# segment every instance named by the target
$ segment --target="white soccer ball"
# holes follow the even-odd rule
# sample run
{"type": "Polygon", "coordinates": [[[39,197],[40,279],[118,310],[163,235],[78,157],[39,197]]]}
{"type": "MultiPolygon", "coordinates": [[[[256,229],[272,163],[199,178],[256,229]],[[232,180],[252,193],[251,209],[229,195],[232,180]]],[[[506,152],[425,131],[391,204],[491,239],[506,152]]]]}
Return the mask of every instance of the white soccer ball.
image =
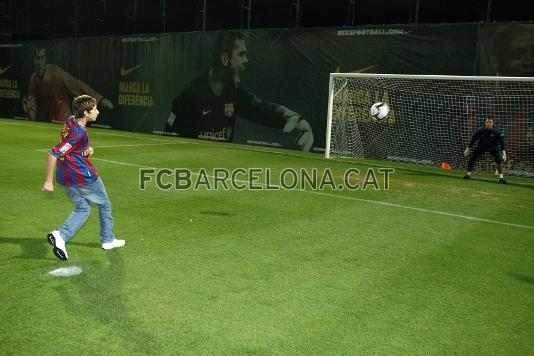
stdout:
{"type": "Polygon", "coordinates": [[[387,103],[381,102],[377,102],[371,106],[370,113],[371,116],[377,120],[382,120],[387,117],[390,111],[389,105],[387,103]]]}

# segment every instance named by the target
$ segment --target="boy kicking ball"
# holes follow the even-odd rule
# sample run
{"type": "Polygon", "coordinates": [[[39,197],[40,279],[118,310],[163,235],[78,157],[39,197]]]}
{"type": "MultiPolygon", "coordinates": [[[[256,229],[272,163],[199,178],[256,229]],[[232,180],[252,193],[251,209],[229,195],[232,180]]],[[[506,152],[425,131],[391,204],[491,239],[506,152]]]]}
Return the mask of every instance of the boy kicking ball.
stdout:
{"type": "Polygon", "coordinates": [[[89,142],[86,129],[86,124],[96,120],[99,113],[94,97],[83,95],[75,98],[73,102],[73,108],[74,116],[70,116],[66,121],[62,130],[60,143],[51,149],[48,155],[46,166],[46,177],[42,190],[46,192],[54,192],[53,179],[54,168],[57,164],[56,181],[63,186],[75,206],[74,210],[60,228],[51,232],[47,236],[49,242],[53,247],[54,254],[61,260],[67,260],[68,256],[65,244],[71,240],[90,215],[90,203],[97,204],[99,212],[101,247],[106,250],[124,246],[126,241],[115,239],[113,232],[113,221],[110,202],[105,189],[103,182],[88,159],[93,153],[93,148],[89,146],[89,142]]]}

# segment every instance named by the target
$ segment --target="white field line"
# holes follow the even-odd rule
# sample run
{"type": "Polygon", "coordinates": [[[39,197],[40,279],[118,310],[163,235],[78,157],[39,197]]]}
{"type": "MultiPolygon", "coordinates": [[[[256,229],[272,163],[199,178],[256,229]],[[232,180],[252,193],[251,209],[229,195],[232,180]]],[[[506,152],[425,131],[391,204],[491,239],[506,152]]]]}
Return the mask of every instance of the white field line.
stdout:
{"type": "Polygon", "coordinates": [[[109,148],[126,147],[130,147],[149,146],[156,146],[169,145],[184,144],[187,142],[167,142],[163,143],[156,143],[138,144],[134,144],[114,145],[105,145],[91,146],[94,148],[109,148]]]}
{"type": "Polygon", "coordinates": [[[496,224],[527,229],[534,230],[534,226],[510,223],[501,221],[479,218],[466,215],[452,213],[422,208],[414,207],[393,203],[379,201],[367,199],[343,196],[323,192],[311,191],[307,191],[305,192],[321,195],[330,196],[334,196],[337,198],[347,199],[380,205],[412,210],[429,213],[452,217],[481,222],[493,223],[496,224]]]}
{"type": "MultiPolygon", "coordinates": [[[[171,140],[158,138],[154,138],[130,135],[104,132],[99,131],[94,133],[94,135],[99,136],[99,135],[112,136],[130,138],[142,140],[154,141],[163,142],[175,142],[176,144],[176,140],[171,140]]],[[[180,143],[188,143],[185,141],[177,141],[180,143]]]]}
{"type": "MultiPolygon", "coordinates": [[[[215,143],[210,143],[207,141],[195,142],[191,140],[185,140],[179,136],[174,137],[170,140],[166,139],[154,138],[106,132],[98,131],[91,134],[91,136],[100,136],[98,135],[112,136],[160,142],[167,142],[177,144],[187,144],[218,148],[224,148],[241,151],[245,151],[258,152],[304,158],[311,158],[316,159],[316,157],[306,155],[309,153],[279,149],[282,151],[276,151],[272,149],[265,149],[254,147],[244,147],[241,145],[237,145],[233,143],[226,143],[221,142],[215,143]]],[[[23,126],[31,128],[42,128],[60,131],[58,125],[48,126],[50,125],[34,125],[27,121],[29,123],[7,122],[0,122],[0,126],[23,126]]],[[[346,163],[348,162],[346,161],[331,159],[331,161],[336,161],[346,163]]],[[[103,147],[113,147],[111,146],[94,146],[94,148],[103,147]]],[[[47,151],[49,150],[36,150],[40,152],[47,151]]],[[[122,147],[117,145],[116,147],[122,147]]],[[[136,145],[130,146],[135,147],[136,145]]]]}
{"type": "MultiPolygon", "coordinates": [[[[167,142],[165,143],[156,143],[138,144],[134,144],[114,145],[107,145],[91,146],[94,148],[112,148],[129,147],[150,146],[154,146],[171,145],[182,144],[186,142],[167,142]]],[[[50,150],[48,149],[38,149],[37,152],[47,152],[50,150]]],[[[98,159],[96,158],[90,158],[93,159],[98,159]]]]}
{"type": "MultiPolygon", "coordinates": [[[[191,140],[187,141],[179,137],[174,137],[170,140],[129,135],[97,131],[95,134],[96,136],[101,135],[113,136],[160,142],[164,142],[196,145],[208,147],[223,148],[241,151],[257,152],[301,158],[317,160],[324,157],[316,157],[319,155],[311,155],[310,153],[291,150],[286,150],[280,149],[277,151],[274,149],[265,149],[254,147],[244,147],[244,146],[231,143],[225,143],[221,142],[217,143],[209,143],[209,141],[205,141],[195,142],[191,140]]],[[[361,164],[367,166],[377,166],[376,163],[365,162],[365,160],[351,159],[346,159],[330,158],[328,161],[346,164],[361,164]]],[[[57,126],[53,127],[37,126],[29,124],[9,123],[0,122],[0,126],[5,125],[5,126],[10,125],[32,127],[32,128],[41,127],[57,130],[57,126]]],[[[439,175],[449,177],[458,177],[455,173],[450,173],[440,172],[439,175]]],[[[477,177],[477,180],[489,182],[493,182],[494,178],[477,177]]],[[[533,187],[533,184],[513,182],[516,184],[522,186],[533,187]]],[[[385,162],[379,166],[381,167],[394,167],[385,162]]],[[[102,147],[113,147],[111,146],[95,146],[95,148],[102,147]]],[[[45,150],[37,150],[40,151],[47,151],[45,150]]],[[[122,147],[117,145],[116,147],[122,147]]],[[[136,145],[130,146],[135,147],[136,145]]],[[[121,146],[125,147],[129,146],[121,146]]]]}
{"type": "MultiPolygon", "coordinates": [[[[0,122],[0,126],[22,126],[32,128],[43,129],[50,129],[60,131],[60,125],[35,125],[28,121],[23,121],[21,122],[12,122],[14,123],[7,122],[0,122]]],[[[177,142],[174,140],[170,140],[155,138],[137,136],[124,134],[112,133],[97,131],[94,134],[97,136],[101,135],[122,137],[143,140],[163,142],[177,142]]],[[[180,141],[180,143],[188,143],[185,141],[180,141]]]]}
{"type": "MultiPolygon", "coordinates": [[[[187,144],[197,145],[209,147],[221,148],[225,148],[244,151],[261,152],[310,159],[318,159],[314,155],[310,155],[310,153],[291,150],[278,149],[281,151],[276,151],[273,149],[265,149],[253,147],[245,147],[231,143],[226,143],[220,142],[215,144],[208,141],[195,142],[191,140],[188,141],[178,136],[170,140],[137,136],[122,134],[97,131],[95,135],[101,135],[114,136],[144,140],[163,142],[187,144]]],[[[376,166],[376,164],[367,163],[356,158],[352,159],[346,159],[330,158],[329,161],[343,163],[347,164],[354,163],[362,164],[368,166],[376,166]]],[[[31,127],[34,128],[38,127],[40,128],[45,126],[37,126],[29,124],[10,123],[0,121],[0,125],[10,125],[31,127]]],[[[443,172],[440,172],[440,176],[457,177],[457,175],[443,172]]],[[[477,177],[477,180],[488,181],[495,181],[492,179],[481,177],[477,177]]],[[[395,168],[389,165],[385,161],[381,167],[388,167],[395,168]]],[[[532,187],[533,185],[526,183],[520,183],[519,185],[532,187]]],[[[45,127],[48,128],[57,130],[57,126],[53,127],[45,127]]],[[[113,146],[105,146],[109,148],[113,146]]]]}
{"type": "Polygon", "coordinates": [[[146,166],[134,164],[123,162],[111,160],[104,159],[98,158],[91,158],[91,160],[95,160],[100,161],[107,162],[109,163],[122,165],[135,167],[140,168],[144,168],[157,169],[159,168],[148,166],[146,166]]]}
{"type": "MultiPolygon", "coordinates": [[[[33,126],[35,125],[22,124],[18,122],[12,122],[14,123],[8,122],[0,122],[0,126],[21,126],[32,127],[32,128],[37,126],[33,126]]],[[[54,128],[57,129],[57,127],[54,128]]],[[[15,121],[14,119],[13,121],[15,121]]]]}
{"type": "MultiPolygon", "coordinates": [[[[344,199],[369,203],[418,211],[446,216],[455,217],[468,220],[492,223],[500,225],[515,227],[534,230],[534,226],[517,224],[480,218],[464,215],[445,212],[390,203],[380,201],[344,196],[323,192],[300,190],[308,193],[322,195],[344,199]]],[[[220,144],[212,144],[201,142],[180,141],[176,142],[174,140],[179,139],[174,137],[173,141],[141,137],[121,134],[104,133],[101,132],[97,133],[106,135],[149,140],[168,142],[161,144],[181,144],[186,143],[219,148],[228,148],[240,150],[265,152],[269,153],[280,154],[305,157],[296,153],[287,153],[253,148],[237,147],[220,144]]],[[[92,160],[98,160],[110,163],[135,167],[142,168],[152,168],[157,169],[156,167],[152,167],[109,160],[102,159],[93,157],[92,160]]],[[[126,145],[104,146],[99,146],[108,148],[115,147],[132,147],[150,145],[160,145],[158,144],[140,144],[136,145],[126,145]]],[[[0,123],[1,124],[33,127],[37,126],[12,123],[0,123]]],[[[333,159],[332,161],[347,163],[347,160],[337,160],[333,159]]],[[[48,148],[35,151],[44,152],[48,152],[48,148]]],[[[235,180],[241,183],[249,184],[247,181],[243,181],[235,180]]],[[[214,179],[211,175],[207,177],[214,179]]],[[[483,180],[490,180],[480,178],[483,180]]],[[[96,146],[94,148],[100,148],[96,146]]]]}
{"type": "MultiPolygon", "coordinates": [[[[340,195],[324,192],[313,191],[298,189],[298,191],[329,197],[349,200],[374,204],[396,208],[411,210],[432,214],[457,218],[461,219],[494,224],[513,227],[525,229],[534,230],[534,226],[518,224],[495,220],[484,219],[466,215],[452,213],[436,210],[427,209],[392,203],[375,200],[358,198],[340,195]]],[[[95,160],[116,164],[130,166],[140,168],[147,168],[156,169],[158,168],[148,166],[116,161],[97,158],[92,158],[95,160]]],[[[248,184],[248,181],[238,180],[234,180],[238,182],[248,184]]],[[[211,179],[215,179],[215,176],[205,175],[211,179]]],[[[267,183],[262,185],[267,187],[267,183]]],[[[199,175],[195,173],[191,173],[194,175],[199,175]]],[[[275,185],[269,185],[272,187],[275,185]]]]}
{"type": "MultiPolygon", "coordinates": [[[[297,151],[288,151],[286,152],[267,149],[240,146],[232,143],[228,144],[221,142],[216,144],[207,142],[195,142],[191,140],[185,140],[178,136],[174,137],[170,140],[166,139],[154,138],[114,133],[99,131],[95,131],[94,136],[104,135],[107,136],[112,136],[152,141],[198,145],[202,146],[220,148],[224,148],[243,151],[262,152],[266,153],[298,157],[305,157],[305,154],[297,151]]],[[[34,125],[27,121],[29,123],[22,123],[0,122],[0,126],[26,126],[24,127],[43,129],[41,128],[59,130],[58,125],[49,126],[47,125],[34,125]]]]}
{"type": "MultiPolygon", "coordinates": [[[[253,147],[245,147],[231,143],[226,143],[220,142],[215,144],[208,141],[195,142],[191,140],[187,141],[179,137],[174,137],[170,140],[137,136],[122,134],[97,131],[94,135],[103,135],[129,138],[161,142],[167,142],[177,144],[187,144],[218,148],[224,148],[242,151],[259,152],[280,155],[310,159],[318,159],[315,155],[305,152],[286,150],[281,149],[277,151],[273,149],[265,149],[253,147]]],[[[347,164],[354,163],[362,164],[368,166],[376,166],[376,164],[372,164],[361,161],[357,159],[353,159],[349,160],[345,159],[330,158],[329,161],[347,164]]],[[[0,122],[0,124],[32,127],[34,128],[38,126],[28,124],[6,123],[0,122]]],[[[450,177],[459,177],[453,173],[440,172],[440,175],[450,177]]],[[[477,180],[491,182],[495,180],[493,179],[482,177],[477,177],[477,180]]],[[[95,146],[95,148],[104,147],[108,148],[115,147],[128,147],[130,146],[95,146]]],[[[515,183],[522,186],[534,187],[533,185],[526,183],[515,183]]],[[[384,162],[381,167],[394,167],[384,162]]],[[[45,127],[48,128],[57,129],[57,125],[56,127],[45,127]]],[[[136,147],[136,145],[132,145],[131,147],[136,147]]],[[[40,151],[48,151],[46,150],[37,150],[40,151]]]]}

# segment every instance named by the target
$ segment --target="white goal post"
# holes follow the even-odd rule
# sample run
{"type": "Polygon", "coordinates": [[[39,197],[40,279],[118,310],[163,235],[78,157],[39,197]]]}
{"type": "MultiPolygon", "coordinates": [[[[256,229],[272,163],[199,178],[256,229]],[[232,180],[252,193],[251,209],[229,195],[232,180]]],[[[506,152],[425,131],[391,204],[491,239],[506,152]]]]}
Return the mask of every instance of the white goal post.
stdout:
{"type": "MultiPolygon", "coordinates": [[[[404,162],[438,167],[445,162],[454,169],[465,169],[467,161],[463,153],[472,135],[490,114],[496,118],[496,125],[504,135],[508,160],[505,174],[534,177],[534,78],[510,77],[376,74],[348,73],[330,73],[325,157],[344,157],[404,162]],[[382,119],[371,116],[370,109],[375,102],[386,102],[390,108],[389,115],[382,119]]],[[[487,153],[477,164],[476,169],[480,171],[493,172],[495,168],[492,158],[487,153]]]]}

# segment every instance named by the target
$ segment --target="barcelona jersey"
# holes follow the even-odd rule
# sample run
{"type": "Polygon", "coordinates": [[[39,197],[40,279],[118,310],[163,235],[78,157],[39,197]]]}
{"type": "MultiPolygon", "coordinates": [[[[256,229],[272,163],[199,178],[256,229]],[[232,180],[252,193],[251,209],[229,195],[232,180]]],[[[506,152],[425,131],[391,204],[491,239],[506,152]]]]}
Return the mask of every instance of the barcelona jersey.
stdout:
{"type": "Polygon", "coordinates": [[[51,149],[51,153],[57,158],[57,166],[56,181],[60,184],[67,187],[74,187],[87,185],[96,181],[98,177],[95,169],[88,159],[87,149],[89,148],[89,141],[85,127],[80,126],[73,116],[69,116],[65,123],[61,135],[60,143],[51,149]]]}
{"type": "Polygon", "coordinates": [[[194,80],[183,90],[179,96],[173,99],[171,111],[166,131],[179,133],[180,136],[210,140],[225,141],[232,142],[236,115],[264,126],[282,129],[286,123],[286,117],[296,113],[279,104],[263,101],[243,87],[232,84],[226,85],[220,97],[214,94],[209,83],[209,73],[194,80]]]}

